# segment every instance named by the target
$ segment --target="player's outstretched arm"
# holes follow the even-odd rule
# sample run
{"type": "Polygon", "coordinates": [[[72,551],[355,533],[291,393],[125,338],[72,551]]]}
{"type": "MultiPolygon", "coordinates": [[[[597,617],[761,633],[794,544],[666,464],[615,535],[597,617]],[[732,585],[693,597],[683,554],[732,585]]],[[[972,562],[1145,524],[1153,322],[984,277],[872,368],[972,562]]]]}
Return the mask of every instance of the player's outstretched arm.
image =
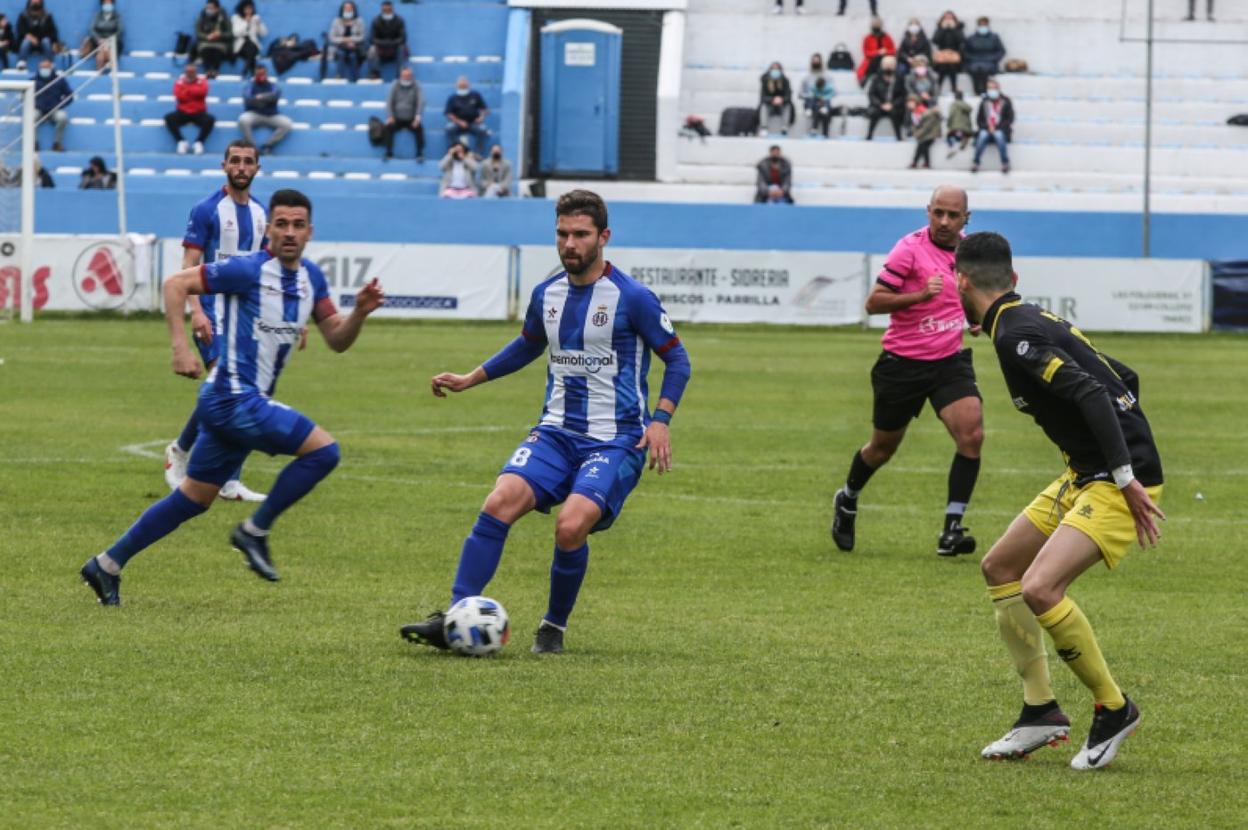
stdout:
{"type": "Polygon", "coordinates": [[[336,352],[345,352],[357,339],[366,318],[384,304],[385,295],[378,278],[374,278],[357,293],[354,307],[349,314],[337,313],[318,322],[318,326],[327,344],[336,352]]]}
{"type": "Polygon", "coordinates": [[[461,392],[480,384],[485,383],[490,379],[483,368],[479,366],[471,372],[465,375],[446,372],[434,376],[431,380],[432,393],[437,397],[443,398],[447,397],[446,391],[461,392]]]}
{"type": "Polygon", "coordinates": [[[171,339],[172,357],[172,368],[176,374],[194,379],[200,376],[202,369],[198,359],[189,348],[186,337],[184,316],[188,296],[197,295],[204,293],[202,273],[199,266],[180,271],[166,279],[162,288],[165,304],[165,315],[171,339]]]}

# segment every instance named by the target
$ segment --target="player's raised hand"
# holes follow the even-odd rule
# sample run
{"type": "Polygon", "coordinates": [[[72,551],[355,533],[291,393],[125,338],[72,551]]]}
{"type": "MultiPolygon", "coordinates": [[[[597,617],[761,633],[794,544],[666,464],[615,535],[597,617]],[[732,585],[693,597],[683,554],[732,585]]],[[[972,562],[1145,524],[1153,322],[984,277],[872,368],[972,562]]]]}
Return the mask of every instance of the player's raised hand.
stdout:
{"type": "Polygon", "coordinates": [[[1122,491],[1134,521],[1137,533],[1137,538],[1141,548],[1148,546],[1155,547],[1160,537],[1160,530],[1153,516],[1164,521],[1166,517],[1157,505],[1153,502],[1143,485],[1137,480],[1132,480],[1122,491]]]}
{"type": "Polygon", "coordinates": [[[672,464],[672,455],[669,429],[667,425],[658,421],[652,421],[647,428],[645,433],[635,448],[643,449],[648,447],[650,451],[649,464],[649,469],[656,469],[660,475],[671,470],[672,464]]]}
{"type": "Polygon", "coordinates": [[[357,293],[355,307],[365,314],[371,313],[384,305],[385,295],[378,278],[373,278],[357,293]]]}
{"type": "Polygon", "coordinates": [[[944,288],[944,278],[938,274],[931,275],[923,289],[924,299],[930,299],[940,294],[944,288]]]}
{"type": "Polygon", "coordinates": [[[206,345],[211,344],[213,339],[213,335],[212,324],[203,312],[198,310],[191,313],[191,323],[193,336],[202,343],[206,345]]]}
{"type": "Polygon", "coordinates": [[[186,348],[174,350],[172,361],[172,367],[175,374],[193,379],[198,379],[203,371],[198,359],[186,348]]]}

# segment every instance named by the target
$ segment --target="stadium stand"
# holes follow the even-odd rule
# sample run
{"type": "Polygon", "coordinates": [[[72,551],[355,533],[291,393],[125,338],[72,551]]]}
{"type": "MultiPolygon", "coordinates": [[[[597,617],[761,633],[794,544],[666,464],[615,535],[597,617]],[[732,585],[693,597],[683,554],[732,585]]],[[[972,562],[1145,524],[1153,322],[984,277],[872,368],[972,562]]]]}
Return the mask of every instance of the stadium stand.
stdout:
{"type": "MultiPolygon", "coordinates": [[[[435,194],[438,180],[437,157],[445,151],[443,105],[458,76],[465,74],[491,107],[488,125],[497,134],[503,109],[501,89],[508,9],[502,0],[425,0],[418,5],[396,4],[396,10],[407,22],[412,65],[428,102],[424,114],[431,158],[420,166],[408,158],[384,163],[382,148],[369,145],[366,132],[370,116],[381,116],[395,64],[383,65],[383,79],[348,83],[330,76],[322,80],[320,58],[298,63],[277,80],[282,88],[281,111],[293,119],[296,127],[273,155],[264,159],[264,176],[297,182],[313,197],[357,193],[435,194]]],[[[202,197],[201,175],[220,178],[220,154],[230,139],[238,136],[237,119],[242,110],[241,60],[227,65],[211,84],[209,109],[219,120],[202,156],[178,155],[161,119],[173,106],[172,86],[183,62],[173,55],[177,31],[190,31],[201,3],[184,0],[140,4],[123,0],[117,5],[126,22],[126,51],[119,63],[124,151],[130,192],[202,197]]],[[[51,153],[51,123],[38,129],[42,160],[59,188],[76,188],[80,173],[93,155],[102,155],[111,168],[114,164],[112,98],[108,78],[98,78],[70,106],[64,153],[51,153]]],[[[257,4],[273,38],[293,33],[320,43],[340,4],[335,0],[263,0],[257,4]]],[[[49,4],[67,46],[79,43],[98,4],[93,0],[54,0],[49,4]]],[[[96,73],[80,70],[69,78],[76,90],[96,73]]],[[[11,67],[0,74],[4,79],[24,79],[31,74],[11,67]]],[[[380,4],[361,4],[362,12],[370,21],[380,4]]]]}

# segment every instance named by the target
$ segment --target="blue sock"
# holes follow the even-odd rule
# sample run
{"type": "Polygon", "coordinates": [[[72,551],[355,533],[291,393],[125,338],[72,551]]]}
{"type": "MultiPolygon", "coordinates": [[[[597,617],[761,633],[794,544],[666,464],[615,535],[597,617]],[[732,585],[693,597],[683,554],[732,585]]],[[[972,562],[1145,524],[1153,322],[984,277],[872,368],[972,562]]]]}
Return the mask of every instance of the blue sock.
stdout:
{"type": "Polygon", "coordinates": [[[333,443],[295,459],[282,470],[267,497],[251,518],[252,524],[263,530],[268,530],[279,515],[310,491],[336,467],[340,459],[339,444],[333,443]]]}
{"type": "Polygon", "coordinates": [[[544,619],[560,627],[566,627],[587,570],[589,550],[588,543],[572,551],[565,551],[556,546],[550,574],[550,595],[548,609],[544,619]]]}
{"type": "Polygon", "coordinates": [[[200,432],[200,423],[197,413],[193,412],[184,427],[176,442],[177,446],[185,452],[189,452],[192,448],[200,432]]]}
{"type": "Polygon", "coordinates": [[[480,595],[492,578],[500,561],[510,525],[482,511],[464,543],[453,586],[451,605],[466,597],[480,595]]]}
{"type": "Polygon", "coordinates": [[[207,508],[194,502],[179,490],[174,490],[168,496],[149,507],[126,533],[121,536],[105,553],[122,568],[135,555],[170,533],[184,522],[205,512],[207,508]]]}

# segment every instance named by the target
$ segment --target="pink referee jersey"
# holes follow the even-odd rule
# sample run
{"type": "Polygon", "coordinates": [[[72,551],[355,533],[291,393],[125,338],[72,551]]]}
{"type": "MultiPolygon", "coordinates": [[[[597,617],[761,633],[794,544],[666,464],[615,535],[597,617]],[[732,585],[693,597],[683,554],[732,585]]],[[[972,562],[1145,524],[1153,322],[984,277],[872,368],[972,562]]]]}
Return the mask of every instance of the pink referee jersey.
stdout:
{"type": "Polygon", "coordinates": [[[882,343],[885,350],[906,358],[928,361],[940,360],[956,353],[961,349],[965,316],[958,294],[954,268],[955,250],[938,245],[931,238],[929,228],[925,227],[905,236],[896,243],[877,278],[877,282],[898,293],[911,293],[923,290],[931,275],[940,275],[945,282],[942,292],[929,300],[893,312],[882,343]]]}

